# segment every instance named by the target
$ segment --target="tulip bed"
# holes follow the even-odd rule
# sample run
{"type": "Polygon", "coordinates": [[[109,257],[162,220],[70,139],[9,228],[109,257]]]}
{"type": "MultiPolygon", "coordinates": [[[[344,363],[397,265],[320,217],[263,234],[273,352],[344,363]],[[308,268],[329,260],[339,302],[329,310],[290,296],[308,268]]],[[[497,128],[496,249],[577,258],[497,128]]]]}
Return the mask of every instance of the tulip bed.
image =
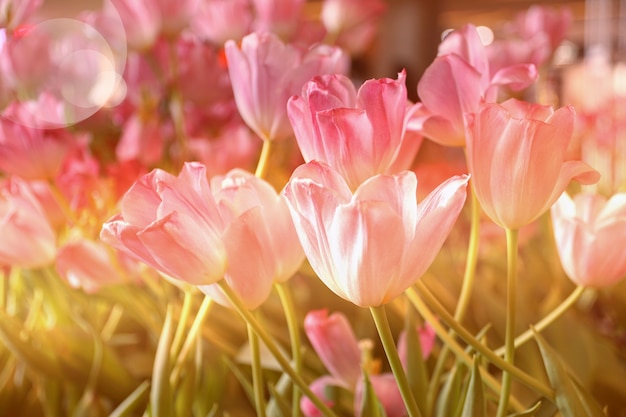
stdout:
{"type": "Polygon", "coordinates": [[[626,166],[620,91],[610,91],[600,104],[545,102],[556,51],[567,37],[572,18],[568,10],[534,6],[517,16],[489,44],[472,23],[448,33],[417,85],[407,85],[406,71],[360,82],[351,77],[352,59],[368,52],[387,7],[381,0],[140,0],[106,0],[100,8],[66,18],[43,18],[38,0],[9,0],[2,6],[0,68],[0,416],[385,416],[389,417],[622,416],[626,414],[626,166]],[[414,90],[420,101],[408,100],[414,90]]]}

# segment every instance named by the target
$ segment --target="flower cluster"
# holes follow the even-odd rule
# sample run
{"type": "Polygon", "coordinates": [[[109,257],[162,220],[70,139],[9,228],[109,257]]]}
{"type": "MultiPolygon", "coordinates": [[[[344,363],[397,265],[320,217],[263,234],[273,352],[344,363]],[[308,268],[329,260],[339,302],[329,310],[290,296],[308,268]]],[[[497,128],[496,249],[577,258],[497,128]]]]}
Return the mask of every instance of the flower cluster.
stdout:
{"type": "Polygon", "coordinates": [[[620,289],[626,274],[626,182],[626,170],[603,182],[604,169],[585,156],[606,152],[595,135],[586,136],[573,105],[551,106],[535,94],[571,21],[571,13],[536,6],[519,15],[492,45],[483,43],[477,28],[469,23],[444,37],[436,56],[416,85],[407,85],[407,71],[358,83],[351,76],[351,58],[368,52],[387,6],[382,0],[176,0],[108,0],[99,8],[69,19],[41,19],[39,1],[0,1],[0,109],[0,365],[0,410],[2,415],[299,416],[488,416],[526,415],[601,416],[623,413],[625,366],[615,347],[624,347],[623,323],[596,316],[599,309],[613,307],[607,289],[620,289]],[[570,340],[575,331],[614,379],[600,367],[584,367],[570,340]],[[575,304],[586,297],[595,300],[593,309],[575,304]],[[408,100],[414,90],[421,101],[408,100]]]}

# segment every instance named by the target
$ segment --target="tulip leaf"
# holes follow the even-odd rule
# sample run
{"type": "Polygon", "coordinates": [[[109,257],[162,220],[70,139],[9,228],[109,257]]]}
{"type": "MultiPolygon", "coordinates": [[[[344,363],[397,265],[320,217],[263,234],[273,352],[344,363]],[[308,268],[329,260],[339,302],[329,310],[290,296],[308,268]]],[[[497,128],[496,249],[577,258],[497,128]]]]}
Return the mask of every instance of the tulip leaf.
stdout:
{"type": "Polygon", "coordinates": [[[413,395],[422,414],[426,414],[427,407],[428,376],[423,356],[423,352],[415,321],[416,312],[413,308],[409,308],[406,314],[405,326],[406,358],[406,373],[413,395]]]}
{"type": "Polygon", "coordinates": [[[224,356],[224,360],[227,366],[238,381],[243,389],[251,404],[255,404],[254,395],[254,387],[250,382],[248,378],[234,362],[228,357],[224,356]]]}
{"type": "Polygon", "coordinates": [[[281,395],[273,384],[269,383],[268,386],[271,396],[271,400],[266,408],[266,412],[267,416],[272,417],[288,417],[291,413],[290,406],[287,400],[281,395]]]}
{"type": "Polygon", "coordinates": [[[457,415],[458,406],[463,404],[461,398],[462,392],[462,381],[464,377],[466,366],[458,362],[451,370],[441,391],[437,400],[437,408],[436,417],[448,417],[457,415]]]}
{"type": "Polygon", "coordinates": [[[268,416],[280,416],[278,415],[288,416],[292,413],[289,412],[285,413],[282,406],[279,402],[292,393],[292,384],[291,379],[287,373],[283,373],[276,384],[269,384],[272,396],[268,402],[266,409],[268,416]]]}
{"type": "Polygon", "coordinates": [[[375,392],[370,380],[366,372],[363,372],[363,396],[361,404],[361,412],[359,415],[362,417],[386,417],[386,414],[382,405],[378,399],[375,392]]]}
{"type": "Polygon", "coordinates": [[[605,415],[600,407],[590,395],[586,394],[584,389],[571,377],[566,366],[555,351],[549,345],[539,333],[535,332],[534,335],[541,352],[548,377],[552,386],[555,390],[556,400],[556,404],[560,412],[563,417],[605,417],[605,415]]]}
{"type": "Polygon", "coordinates": [[[150,386],[149,381],[144,381],[123,401],[117,406],[109,416],[110,417],[127,417],[135,415],[134,410],[146,400],[146,395],[150,386]]]}
{"type": "Polygon", "coordinates": [[[165,319],[159,339],[155,356],[153,368],[153,376],[150,394],[151,417],[164,417],[174,415],[170,382],[171,365],[170,367],[170,352],[173,335],[172,312],[171,306],[167,311],[165,319]]]}
{"type": "Polygon", "coordinates": [[[473,364],[468,383],[461,417],[486,417],[486,406],[484,393],[478,358],[475,358],[473,364]]]}

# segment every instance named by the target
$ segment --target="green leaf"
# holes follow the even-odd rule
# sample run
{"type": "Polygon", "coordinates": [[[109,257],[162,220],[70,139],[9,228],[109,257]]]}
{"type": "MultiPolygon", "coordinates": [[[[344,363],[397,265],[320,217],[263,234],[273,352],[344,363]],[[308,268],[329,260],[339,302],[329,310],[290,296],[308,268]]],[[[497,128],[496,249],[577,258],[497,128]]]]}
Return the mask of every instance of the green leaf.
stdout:
{"type": "Polygon", "coordinates": [[[406,373],[413,395],[422,414],[425,415],[427,411],[428,375],[423,356],[423,352],[415,321],[416,312],[413,308],[409,308],[405,317],[405,327],[404,325],[406,348],[407,355],[406,362],[406,373]]]}
{"type": "MultiPolygon", "coordinates": [[[[508,417],[518,417],[535,416],[535,413],[539,410],[543,403],[542,400],[540,400],[528,409],[523,411],[514,413],[507,416],[508,417]]],[[[555,408],[555,412],[557,411],[555,408]]]]}
{"type": "Polygon", "coordinates": [[[483,384],[481,376],[478,358],[475,358],[469,380],[462,412],[461,417],[486,417],[486,406],[483,388],[483,384]]]}
{"type": "Polygon", "coordinates": [[[563,417],[605,417],[600,407],[591,396],[585,393],[584,389],[574,381],[567,369],[566,365],[562,361],[558,355],[548,344],[539,333],[534,332],[535,339],[540,349],[551,386],[555,389],[556,400],[556,404],[563,417]]]}
{"type": "Polygon", "coordinates": [[[382,405],[376,396],[376,395],[370,380],[366,372],[362,372],[363,376],[363,395],[362,402],[360,406],[361,410],[360,417],[386,417],[386,414],[382,405]]]}
{"type": "Polygon", "coordinates": [[[457,407],[461,401],[461,390],[466,368],[464,364],[458,363],[452,368],[440,393],[437,399],[436,417],[448,417],[456,415],[457,407]]]}

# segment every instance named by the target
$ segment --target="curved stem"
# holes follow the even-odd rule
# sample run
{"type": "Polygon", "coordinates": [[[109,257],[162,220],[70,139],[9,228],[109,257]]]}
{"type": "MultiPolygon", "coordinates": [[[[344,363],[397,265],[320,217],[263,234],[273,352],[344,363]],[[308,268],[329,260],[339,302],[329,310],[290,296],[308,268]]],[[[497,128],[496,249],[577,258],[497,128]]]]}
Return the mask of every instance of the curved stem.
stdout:
{"type": "MultiPolygon", "coordinates": [[[[518,230],[506,228],[507,252],[507,306],[506,319],[505,342],[505,351],[504,358],[506,362],[512,365],[514,364],[515,344],[516,306],[517,274],[518,240],[518,230]]],[[[502,389],[498,406],[497,417],[506,417],[508,410],[509,398],[511,389],[512,377],[510,372],[503,370],[502,379],[502,389]]]]}
{"type": "Polygon", "coordinates": [[[269,139],[264,139],[260,157],[255,172],[255,176],[260,178],[264,178],[267,174],[267,170],[270,164],[268,164],[272,146],[272,141],[269,139]]]}
{"type": "Polygon", "coordinates": [[[76,216],[65,196],[54,181],[50,180],[48,183],[49,189],[55,201],[59,206],[59,207],[68,221],[73,225],[78,225],[78,219],[76,216]]]}
{"type": "MultiPolygon", "coordinates": [[[[428,303],[429,307],[433,309],[436,315],[451,328],[468,344],[485,358],[499,368],[508,372],[519,381],[550,400],[555,400],[555,395],[554,390],[504,360],[483,344],[478,340],[461,325],[455,321],[453,317],[422,282],[418,281],[415,286],[419,291],[419,296],[413,287],[407,289],[407,295],[414,305],[423,304],[421,297],[428,303]]],[[[452,348],[459,343],[452,344],[448,342],[455,339],[443,340],[452,348]]],[[[424,317],[435,329],[440,323],[432,323],[428,318],[424,317]]],[[[458,356],[458,352],[453,348],[454,353],[458,356]]],[[[436,322],[437,320],[433,314],[432,317],[436,322]]],[[[438,332],[438,337],[443,338],[438,332]]],[[[423,316],[422,311],[418,309],[423,316]]]]}
{"type": "Polygon", "coordinates": [[[414,397],[406,375],[402,366],[387,318],[383,305],[377,307],[370,307],[370,311],[374,320],[378,332],[387,357],[408,413],[409,417],[422,417],[414,397]]]}
{"type": "MultiPolygon", "coordinates": [[[[291,295],[286,285],[282,283],[275,284],[283,307],[288,327],[292,353],[292,361],[294,365],[294,369],[296,373],[301,374],[302,370],[302,361],[301,348],[300,331],[296,315],[296,312],[291,295]]],[[[296,417],[300,415],[300,406],[299,408],[301,392],[296,386],[293,387],[292,404],[292,416],[296,417]]]]}
{"type": "MultiPolygon", "coordinates": [[[[528,330],[516,337],[514,342],[515,348],[518,348],[533,338],[533,333],[542,331],[564,314],[576,301],[578,301],[586,289],[586,287],[579,285],[574,290],[566,299],[542,319],[528,330]]],[[[505,352],[505,346],[502,347],[494,351],[496,355],[503,356],[505,352]]]]}
{"type": "MultiPolygon", "coordinates": [[[[430,324],[437,335],[450,349],[459,359],[469,367],[473,367],[474,360],[454,338],[450,337],[449,333],[440,323],[437,316],[440,316],[445,322],[447,320],[440,315],[439,307],[445,311],[441,305],[438,305],[436,309],[437,317],[419,296],[425,294],[420,291],[420,295],[418,295],[414,288],[409,288],[406,293],[411,302],[426,321],[430,324]]],[[[501,392],[501,384],[490,374],[486,370],[481,368],[480,370],[482,379],[489,388],[496,393],[501,392]]],[[[468,340],[466,340],[474,349],[482,353],[489,350],[477,340],[471,337],[476,344],[476,346],[468,340]]],[[[516,398],[512,397],[511,402],[512,407],[517,411],[522,411],[526,409],[516,398]]],[[[458,331],[462,328],[457,322],[454,330],[463,338],[465,338],[465,332],[458,331]]],[[[454,322],[451,314],[446,311],[447,317],[454,322]]],[[[492,354],[492,355],[502,362],[504,360],[492,354]]],[[[554,398],[554,392],[551,397],[554,398]]]]}
{"type": "Polygon", "coordinates": [[[290,376],[292,380],[300,389],[326,417],[337,417],[335,413],[318,397],[312,391],[304,380],[293,368],[281,352],[272,338],[255,318],[248,310],[238,296],[228,285],[223,279],[217,283],[235,309],[245,321],[249,324],[278,362],[282,370],[290,376]]]}
{"type": "Polygon", "coordinates": [[[259,340],[257,335],[250,324],[251,323],[247,323],[248,339],[251,350],[251,361],[253,382],[254,398],[257,417],[266,417],[265,408],[265,401],[263,384],[263,380],[260,349],[259,340]]]}
{"type": "Polygon", "coordinates": [[[180,315],[174,338],[172,342],[170,354],[170,360],[174,361],[180,351],[183,336],[187,327],[187,323],[190,315],[192,304],[193,298],[192,294],[190,290],[184,290],[184,297],[180,315]]]}

